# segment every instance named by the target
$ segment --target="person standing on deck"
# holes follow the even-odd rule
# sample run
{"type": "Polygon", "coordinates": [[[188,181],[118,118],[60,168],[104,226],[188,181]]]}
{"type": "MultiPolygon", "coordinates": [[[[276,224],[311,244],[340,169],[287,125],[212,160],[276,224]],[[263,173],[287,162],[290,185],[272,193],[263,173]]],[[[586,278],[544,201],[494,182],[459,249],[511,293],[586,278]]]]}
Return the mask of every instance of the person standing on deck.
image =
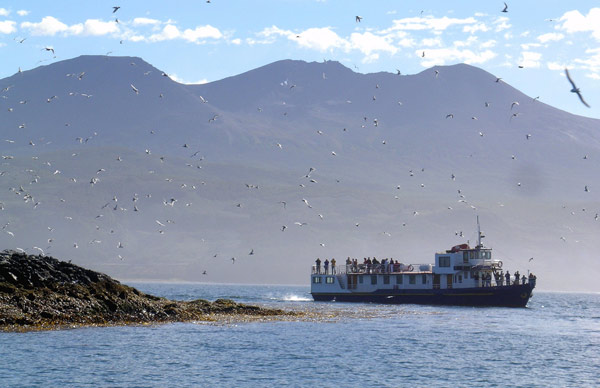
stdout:
{"type": "Polygon", "coordinates": [[[324,262],[324,273],[327,274],[328,274],[329,261],[327,258],[324,262]]]}
{"type": "Polygon", "coordinates": [[[316,273],[319,274],[320,274],[321,270],[320,268],[321,264],[321,261],[318,257],[315,262],[316,264],[316,273]]]}
{"type": "Polygon", "coordinates": [[[332,274],[336,274],[336,262],[335,258],[332,258],[331,263],[332,274]]]}
{"type": "Polygon", "coordinates": [[[518,271],[517,270],[514,274],[515,278],[514,283],[514,285],[519,285],[520,276],[518,271]]]}
{"type": "Polygon", "coordinates": [[[507,270],[505,275],[506,281],[506,285],[509,286],[510,284],[510,274],[508,270],[507,270]]]}

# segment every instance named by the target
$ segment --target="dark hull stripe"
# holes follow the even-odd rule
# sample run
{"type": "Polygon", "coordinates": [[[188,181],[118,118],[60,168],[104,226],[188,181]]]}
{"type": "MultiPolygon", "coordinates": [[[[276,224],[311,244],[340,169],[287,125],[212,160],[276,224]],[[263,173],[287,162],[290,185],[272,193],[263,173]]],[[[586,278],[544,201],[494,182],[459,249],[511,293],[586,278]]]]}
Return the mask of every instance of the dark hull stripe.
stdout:
{"type": "Polygon", "coordinates": [[[528,284],[523,285],[498,287],[459,289],[445,289],[422,291],[424,290],[380,290],[370,293],[351,292],[347,293],[312,293],[313,299],[317,301],[331,301],[372,303],[395,304],[416,304],[439,305],[480,306],[519,307],[525,307],[532,294],[533,287],[528,284]]]}

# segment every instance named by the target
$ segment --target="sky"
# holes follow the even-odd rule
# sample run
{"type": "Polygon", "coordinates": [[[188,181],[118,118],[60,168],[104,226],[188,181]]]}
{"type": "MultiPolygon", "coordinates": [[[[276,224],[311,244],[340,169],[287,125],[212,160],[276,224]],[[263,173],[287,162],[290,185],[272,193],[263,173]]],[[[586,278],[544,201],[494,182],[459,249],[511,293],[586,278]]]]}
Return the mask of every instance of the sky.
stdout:
{"type": "Polygon", "coordinates": [[[482,68],[534,98],[568,112],[589,117],[600,118],[600,4],[596,1],[510,1],[505,13],[503,1],[375,1],[309,0],[256,0],[252,1],[220,0],[180,0],[176,2],[127,0],[86,2],[84,7],[80,1],[0,1],[0,78],[43,65],[83,55],[138,56],[183,83],[206,83],[233,76],[282,59],[313,61],[334,60],[359,73],[383,72],[414,74],[436,65],[466,63],[482,68]],[[591,109],[580,102],[564,75],[566,67],[591,109]]]}

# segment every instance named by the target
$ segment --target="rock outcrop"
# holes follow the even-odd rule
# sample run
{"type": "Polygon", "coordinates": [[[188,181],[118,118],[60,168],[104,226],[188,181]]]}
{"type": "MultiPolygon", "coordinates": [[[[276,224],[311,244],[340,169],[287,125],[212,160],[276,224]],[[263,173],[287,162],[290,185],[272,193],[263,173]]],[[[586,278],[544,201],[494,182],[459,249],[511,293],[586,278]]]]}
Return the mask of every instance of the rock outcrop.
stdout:
{"type": "Polygon", "coordinates": [[[230,300],[221,299],[211,302],[205,300],[183,301],[176,301],[145,294],[131,287],[122,284],[107,275],[50,257],[39,255],[35,256],[11,251],[0,252],[0,330],[15,330],[59,327],[63,326],[135,324],[186,321],[212,321],[221,316],[250,316],[257,317],[294,315],[295,313],[240,304],[230,300]]]}

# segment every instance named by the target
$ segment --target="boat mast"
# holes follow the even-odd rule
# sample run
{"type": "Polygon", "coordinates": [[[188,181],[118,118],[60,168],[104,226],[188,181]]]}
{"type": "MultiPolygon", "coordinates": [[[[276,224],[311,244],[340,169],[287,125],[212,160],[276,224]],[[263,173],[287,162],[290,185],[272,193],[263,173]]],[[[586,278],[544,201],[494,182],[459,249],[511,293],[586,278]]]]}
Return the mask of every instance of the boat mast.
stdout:
{"type": "Polygon", "coordinates": [[[477,248],[482,248],[483,246],[481,240],[481,239],[485,237],[481,232],[480,227],[479,218],[477,214],[477,221],[478,235],[478,239],[477,248]]]}

